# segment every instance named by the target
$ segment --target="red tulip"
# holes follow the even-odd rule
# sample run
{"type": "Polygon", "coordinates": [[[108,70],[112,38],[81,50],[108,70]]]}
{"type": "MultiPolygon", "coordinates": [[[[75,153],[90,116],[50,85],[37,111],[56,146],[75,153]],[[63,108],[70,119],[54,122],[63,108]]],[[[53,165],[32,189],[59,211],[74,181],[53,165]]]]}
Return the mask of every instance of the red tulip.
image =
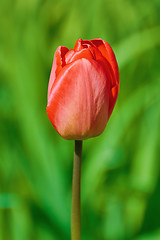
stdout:
{"type": "Polygon", "coordinates": [[[58,47],[55,53],[48,88],[48,98],[47,113],[50,120],[55,129],[63,138],[67,139],[82,140],[100,135],[104,130],[106,125],[113,110],[119,91],[119,71],[116,59],[113,50],[107,42],[101,39],[87,40],[80,39],[76,41],[74,49],[69,50],[68,48],[62,46],[58,47]]]}

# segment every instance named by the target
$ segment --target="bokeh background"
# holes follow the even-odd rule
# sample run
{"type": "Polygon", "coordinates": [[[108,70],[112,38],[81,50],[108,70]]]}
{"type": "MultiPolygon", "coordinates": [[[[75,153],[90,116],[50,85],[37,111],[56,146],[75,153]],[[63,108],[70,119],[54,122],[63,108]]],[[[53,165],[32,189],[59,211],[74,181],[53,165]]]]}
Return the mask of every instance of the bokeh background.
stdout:
{"type": "Polygon", "coordinates": [[[121,83],[118,101],[105,131],[101,136],[84,142],[82,172],[82,240],[160,240],[160,118],[160,0],[100,0],[96,1],[90,0],[73,1],[65,0],[56,1],[48,0],[0,0],[0,7],[0,240],[70,240],[70,232],[72,172],[74,142],[63,140],[56,132],[49,121],[46,114],[47,88],[54,52],[60,44],[72,49],[77,38],[89,39],[101,38],[109,42],[114,49],[120,69],[120,77],[121,83]]]}

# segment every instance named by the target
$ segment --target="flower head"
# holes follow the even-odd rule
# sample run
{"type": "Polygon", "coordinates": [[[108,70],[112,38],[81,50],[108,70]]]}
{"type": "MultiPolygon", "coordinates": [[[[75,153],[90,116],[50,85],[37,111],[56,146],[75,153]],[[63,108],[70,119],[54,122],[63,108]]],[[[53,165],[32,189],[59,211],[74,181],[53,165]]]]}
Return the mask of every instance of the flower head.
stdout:
{"type": "Polygon", "coordinates": [[[87,40],[80,39],[76,41],[74,49],[69,50],[68,48],[62,46],[58,47],[55,53],[48,88],[48,95],[47,114],[52,124],[57,131],[63,138],[68,139],[81,140],[97,136],[103,132],[115,105],[119,90],[119,71],[116,59],[113,50],[107,42],[101,39],[87,40]]]}

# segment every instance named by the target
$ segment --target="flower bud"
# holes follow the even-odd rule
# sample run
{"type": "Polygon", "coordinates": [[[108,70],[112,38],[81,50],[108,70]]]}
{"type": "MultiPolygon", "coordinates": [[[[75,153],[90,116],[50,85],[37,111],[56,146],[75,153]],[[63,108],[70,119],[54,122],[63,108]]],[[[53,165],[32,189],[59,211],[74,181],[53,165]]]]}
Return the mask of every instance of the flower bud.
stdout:
{"type": "Polygon", "coordinates": [[[116,59],[112,49],[109,44],[101,39],[87,40],[80,39],[76,41],[74,49],[69,50],[68,48],[62,46],[58,47],[55,53],[48,88],[48,96],[47,113],[50,120],[55,129],[63,138],[67,139],[82,140],[98,136],[103,132],[115,105],[119,90],[119,71],[116,59]]]}

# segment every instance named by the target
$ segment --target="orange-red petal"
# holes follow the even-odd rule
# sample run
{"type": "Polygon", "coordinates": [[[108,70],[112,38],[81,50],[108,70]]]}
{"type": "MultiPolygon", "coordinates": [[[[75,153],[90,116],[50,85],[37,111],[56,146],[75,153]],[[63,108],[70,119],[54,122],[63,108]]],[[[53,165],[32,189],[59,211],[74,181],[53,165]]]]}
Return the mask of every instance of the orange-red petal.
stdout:
{"type": "Polygon", "coordinates": [[[118,65],[116,60],[115,55],[110,45],[105,41],[101,39],[95,39],[90,41],[99,49],[102,54],[109,62],[111,66],[114,73],[116,83],[119,83],[119,72],[118,65]]]}
{"type": "Polygon", "coordinates": [[[112,69],[108,68],[109,69],[108,73],[109,73],[111,77],[110,86],[110,93],[109,110],[109,118],[111,114],[115,105],[118,96],[119,90],[119,72],[118,65],[116,60],[115,55],[110,45],[105,41],[101,39],[95,39],[90,41],[97,47],[104,57],[108,62],[112,69]]]}
{"type": "Polygon", "coordinates": [[[61,46],[59,46],[56,51],[54,56],[52,68],[49,81],[48,90],[48,99],[51,92],[53,85],[54,82],[62,68],[65,64],[65,57],[64,59],[65,54],[70,50],[68,48],[61,46]]]}
{"type": "Polygon", "coordinates": [[[80,51],[74,53],[70,59],[67,63],[67,64],[82,58],[91,59],[93,59],[93,56],[89,48],[83,48],[85,49],[81,49],[80,51]]]}
{"type": "Polygon", "coordinates": [[[68,139],[88,139],[86,138],[97,136],[102,133],[105,127],[108,120],[109,94],[110,94],[109,87],[109,80],[103,67],[97,62],[92,59],[81,58],[63,67],[57,78],[57,80],[52,91],[48,102],[47,111],[48,116],[50,120],[55,128],[63,138],[68,139]]]}

